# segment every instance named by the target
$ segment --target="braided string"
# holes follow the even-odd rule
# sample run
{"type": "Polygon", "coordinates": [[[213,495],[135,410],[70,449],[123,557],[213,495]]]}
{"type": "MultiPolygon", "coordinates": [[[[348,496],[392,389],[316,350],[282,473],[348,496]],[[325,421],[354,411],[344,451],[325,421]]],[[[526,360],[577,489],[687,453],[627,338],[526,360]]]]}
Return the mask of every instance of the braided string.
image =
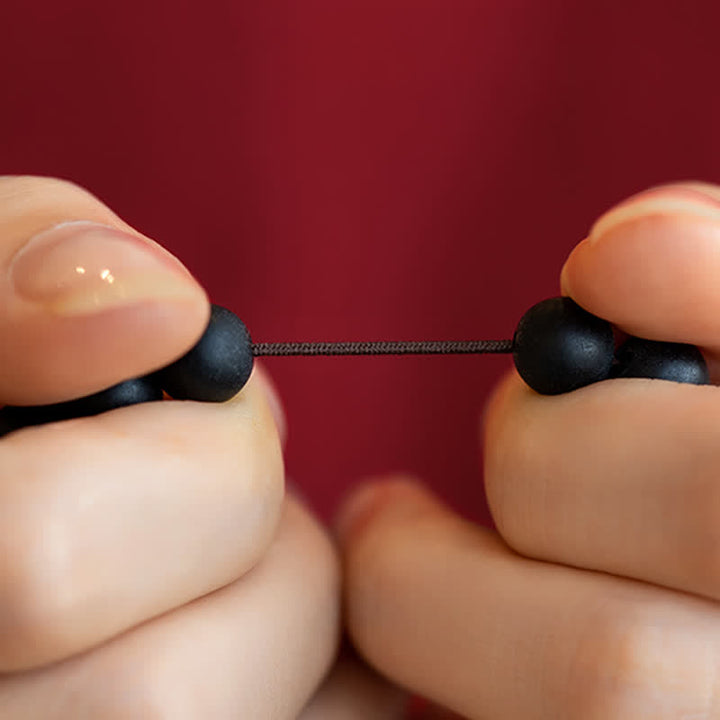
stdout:
{"type": "Polygon", "coordinates": [[[253,343],[252,352],[254,356],[261,356],[368,355],[449,354],[461,354],[508,353],[512,352],[513,340],[482,340],[478,341],[388,341],[366,342],[299,342],[253,343]]]}

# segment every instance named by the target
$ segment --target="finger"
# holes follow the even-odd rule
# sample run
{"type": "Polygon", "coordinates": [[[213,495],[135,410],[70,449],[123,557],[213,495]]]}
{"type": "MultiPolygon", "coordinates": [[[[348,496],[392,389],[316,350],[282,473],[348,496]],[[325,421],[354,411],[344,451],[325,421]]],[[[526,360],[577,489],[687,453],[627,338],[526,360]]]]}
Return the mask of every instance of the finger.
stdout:
{"type": "Polygon", "coordinates": [[[406,695],[398,688],[392,685],[356,657],[341,656],[328,677],[310,702],[299,716],[297,720],[399,720],[404,717],[404,709],[407,703],[406,695]]]}
{"type": "Polygon", "coordinates": [[[86,654],[47,668],[0,679],[0,715],[8,720],[32,717],[62,720],[81,718],[104,718],[122,720],[151,717],[194,718],[261,718],[265,720],[294,720],[329,669],[337,647],[339,624],[338,596],[339,572],[337,559],[330,541],[305,511],[293,501],[288,501],[277,536],[260,564],[248,576],[142,626],[86,654]]]}
{"type": "Polygon", "coordinates": [[[562,271],[561,281],[563,293],[571,296],[585,309],[610,321],[631,335],[657,340],[695,344],[705,349],[716,375],[720,345],[720,296],[717,280],[720,275],[720,188],[701,184],[683,184],[659,187],[637,195],[608,212],[595,223],[588,237],[573,250],[562,271]]]}
{"type": "Polygon", "coordinates": [[[0,176],[0,380],[0,401],[9,404],[47,404],[87,395],[168,364],[186,352],[202,334],[209,318],[209,303],[202,288],[172,255],[125,223],[95,197],[72,183],[49,178],[0,176]]]}
{"type": "Polygon", "coordinates": [[[348,627],[357,648],[376,668],[401,685],[421,693],[467,717],[479,720],[554,720],[558,718],[660,720],[682,717],[716,717],[719,712],[720,619],[714,602],[606,575],[527,560],[510,551],[494,533],[459,519],[412,483],[394,481],[361,490],[350,502],[343,525],[348,627]]]}
{"type": "MultiPolygon", "coordinates": [[[[529,390],[511,373],[497,392],[485,415],[485,485],[490,509],[499,532],[510,546],[525,556],[623,575],[720,599],[720,545],[717,482],[719,409],[717,389],[648,380],[614,380],[554,398],[541,398],[529,390]]],[[[720,263],[720,213],[707,186],[671,186],[648,191],[608,212],[595,226],[596,241],[585,241],[573,252],[563,271],[563,287],[590,310],[618,323],[628,332],[657,339],[704,343],[706,355],[720,342],[712,313],[720,311],[720,294],[704,278],[716,255],[720,263]],[[694,269],[701,281],[690,281],[694,269]]]]}
{"type": "Polygon", "coordinates": [[[287,439],[287,420],[283,404],[276,386],[272,378],[262,363],[255,360],[253,364],[253,371],[257,379],[263,386],[265,397],[267,401],[283,448],[285,447],[287,439]]]}
{"type": "Polygon", "coordinates": [[[0,670],[16,670],[54,661],[100,643],[130,627],[227,584],[247,572],[257,561],[273,537],[282,500],[283,470],[278,436],[262,388],[253,376],[242,392],[228,403],[158,402],[118,409],[99,416],[21,430],[6,437],[0,445],[0,659],[0,670]]]}
{"type": "Polygon", "coordinates": [[[486,492],[492,517],[501,536],[514,550],[528,557],[621,575],[720,599],[720,487],[716,481],[720,458],[720,400],[717,388],[642,379],[619,379],[593,385],[566,395],[546,399],[529,390],[513,371],[500,385],[486,411],[484,454],[486,492]]]}

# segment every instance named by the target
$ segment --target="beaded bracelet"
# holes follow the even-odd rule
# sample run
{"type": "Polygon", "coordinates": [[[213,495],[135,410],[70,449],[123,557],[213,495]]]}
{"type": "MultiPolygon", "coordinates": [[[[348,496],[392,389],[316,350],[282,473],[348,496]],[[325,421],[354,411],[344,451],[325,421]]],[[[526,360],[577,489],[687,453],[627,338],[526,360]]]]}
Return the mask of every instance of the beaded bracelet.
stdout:
{"type": "Polygon", "coordinates": [[[244,387],[251,373],[255,355],[335,355],[512,353],[517,371],[530,388],[543,395],[563,394],[597,382],[613,378],[651,378],[693,384],[708,384],[710,375],[703,357],[696,346],[628,337],[616,350],[612,324],[586,311],[568,297],[555,297],[540,302],[525,313],[519,322],[512,340],[489,340],[456,342],[253,343],[245,325],[231,310],[213,304],[208,326],[196,345],[178,360],[148,376],[125,381],[105,390],[79,399],[43,406],[6,406],[0,410],[0,435],[28,426],[97,414],[120,407],[163,399],[165,393],[172,398],[209,402],[223,402],[234,396],[244,387]]]}

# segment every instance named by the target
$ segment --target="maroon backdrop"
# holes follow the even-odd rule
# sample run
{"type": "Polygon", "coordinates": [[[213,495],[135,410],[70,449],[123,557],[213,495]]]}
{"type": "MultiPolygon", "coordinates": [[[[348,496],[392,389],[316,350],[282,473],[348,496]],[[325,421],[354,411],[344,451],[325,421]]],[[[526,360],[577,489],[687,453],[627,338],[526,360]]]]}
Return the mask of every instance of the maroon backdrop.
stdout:
{"type": "MultiPolygon", "coordinates": [[[[124,217],[177,253],[200,278],[216,301],[231,307],[247,322],[256,340],[508,338],[524,309],[558,290],[558,274],[565,257],[598,213],[620,198],[651,184],[684,177],[720,181],[720,101],[718,91],[720,4],[715,0],[681,3],[506,0],[207,0],[203,2],[63,0],[3,0],[0,9],[0,174],[31,173],[68,177],[90,188],[124,217]]],[[[399,468],[418,472],[467,515],[485,519],[477,428],[483,402],[508,357],[275,359],[266,361],[284,396],[290,423],[288,471],[325,514],[360,477],[399,468]]]]}

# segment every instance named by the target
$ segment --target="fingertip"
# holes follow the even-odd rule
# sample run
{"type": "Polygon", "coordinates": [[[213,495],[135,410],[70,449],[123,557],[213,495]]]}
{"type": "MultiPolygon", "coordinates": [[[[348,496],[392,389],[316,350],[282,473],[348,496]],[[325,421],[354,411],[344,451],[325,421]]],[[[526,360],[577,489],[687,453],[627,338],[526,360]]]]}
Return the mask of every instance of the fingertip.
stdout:
{"type": "Polygon", "coordinates": [[[336,533],[342,545],[347,546],[354,543],[373,526],[388,523],[395,524],[438,509],[441,505],[432,493],[414,476],[403,474],[397,474],[378,479],[368,480],[355,487],[342,505],[336,517],[334,525],[336,533]]]}
{"type": "Polygon", "coordinates": [[[589,235],[572,250],[560,273],[561,291],[591,313],[609,321],[623,332],[653,340],[687,343],[717,349],[720,332],[720,294],[717,290],[717,278],[720,271],[720,189],[699,183],[680,183],[649,189],[617,205],[601,216],[593,226],[589,235]]]}
{"type": "Polygon", "coordinates": [[[4,341],[0,350],[0,399],[7,404],[48,404],[94,393],[124,380],[150,373],[182,356],[202,334],[211,310],[206,292],[179,260],[158,244],[127,225],[95,196],[71,182],[50,177],[3,177],[0,183],[0,249],[4,270],[0,275],[0,328],[4,341]]]}

